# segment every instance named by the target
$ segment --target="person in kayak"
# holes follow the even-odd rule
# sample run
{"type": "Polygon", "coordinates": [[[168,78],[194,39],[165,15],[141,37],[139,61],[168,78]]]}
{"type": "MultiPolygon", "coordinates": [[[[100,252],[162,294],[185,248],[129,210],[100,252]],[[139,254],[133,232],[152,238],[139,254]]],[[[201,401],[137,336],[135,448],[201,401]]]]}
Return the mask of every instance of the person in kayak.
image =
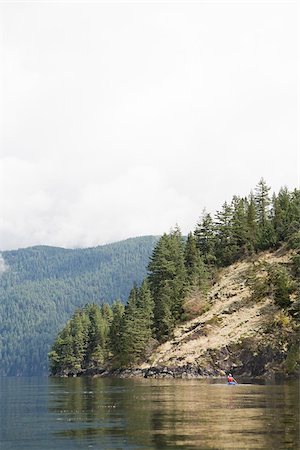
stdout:
{"type": "Polygon", "coordinates": [[[234,377],[233,377],[231,373],[229,373],[227,379],[228,383],[232,384],[237,383],[237,382],[234,377]]]}

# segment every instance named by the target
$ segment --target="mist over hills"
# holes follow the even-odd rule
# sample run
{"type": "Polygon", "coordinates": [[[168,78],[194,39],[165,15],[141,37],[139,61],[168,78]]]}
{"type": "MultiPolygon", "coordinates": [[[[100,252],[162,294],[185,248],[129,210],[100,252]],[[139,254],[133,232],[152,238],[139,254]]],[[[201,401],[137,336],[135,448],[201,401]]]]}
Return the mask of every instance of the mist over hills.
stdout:
{"type": "Polygon", "coordinates": [[[54,337],[62,326],[70,317],[77,308],[89,303],[101,304],[105,302],[111,304],[116,298],[125,303],[134,282],[140,283],[146,275],[149,258],[158,239],[154,236],[144,236],[97,247],[84,249],[68,249],[45,246],[38,246],[22,249],[2,252],[0,268],[0,351],[1,357],[0,376],[25,376],[47,374],[47,354],[54,337]]]}

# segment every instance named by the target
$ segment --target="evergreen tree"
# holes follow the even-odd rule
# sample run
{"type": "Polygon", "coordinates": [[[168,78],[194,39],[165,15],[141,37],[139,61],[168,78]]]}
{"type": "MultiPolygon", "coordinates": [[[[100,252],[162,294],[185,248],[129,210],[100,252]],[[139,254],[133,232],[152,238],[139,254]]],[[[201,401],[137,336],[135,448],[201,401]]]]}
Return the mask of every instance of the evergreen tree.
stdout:
{"type": "Polygon", "coordinates": [[[124,305],[119,301],[113,302],[112,309],[113,317],[110,328],[108,340],[109,344],[109,349],[111,353],[115,360],[119,360],[122,353],[122,331],[124,311],[125,310],[124,305]]]}
{"type": "Polygon", "coordinates": [[[163,339],[167,329],[170,333],[175,324],[181,319],[183,300],[186,289],[186,271],[184,261],[184,244],[180,230],[177,228],[168,235],[164,234],[158,242],[154,250],[148,267],[149,271],[149,280],[151,293],[155,303],[154,310],[154,325],[159,339],[163,339]]]}
{"type": "Polygon", "coordinates": [[[146,278],[142,283],[139,292],[137,301],[137,305],[139,309],[139,311],[144,328],[144,337],[146,341],[151,339],[153,326],[154,312],[154,302],[151,293],[149,283],[146,278]]]}
{"type": "Polygon", "coordinates": [[[269,195],[270,187],[268,187],[264,179],[262,178],[256,187],[255,193],[256,211],[257,215],[258,231],[258,250],[264,250],[270,248],[275,245],[276,241],[276,237],[272,221],[270,219],[270,205],[271,201],[269,195]]]}
{"type": "Polygon", "coordinates": [[[152,332],[153,308],[153,303],[147,280],[145,280],[139,290],[135,286],[130,293],[123,318],[121,339],[122,347],[122,352],[119,359],[121,364],[127,366],[140,361],[144,357],[147,346],[151,338],[152,332]]]}
{"type": "Polygon", "coordinates": [[[70,322],[70,333],[72,341],[72,351],[74,358],[73,364],[73,368],[74,372],[80,371],[83,369],[85,356],[87,350],[88,342],[88,331],[90,324],[89,319],[85,311],[77,310],[73,316],[70,322]]]}
{"type": "Polygon", "coordinates": [[[290,219],[289,221],[290,198],[290,194],[286,187],[285,188],[281,188],[277,197],[274,193],[272,200],[273,212],[273,222],[274,228],[276,235],[277,242],[281,242],[285,240],[289,233],[290,219]]]}
{"type": "Polygon", "coordinates": [[[222,207],[222,211],[217,211],[216,216],[215,226],[216,232],[216,258],[217,264],[221,266],[229,264],[234,261],[234,251],[233,246],[231,221],[232,219],[232,208],[226,201],[222,207]]]}
{"type": "Polygon", "coordinates": [[[174,274],[172,270],[173,268],[170,263],[167,250],[168,246],[168,236],[165,232],[157,243],[150,258],[148,269],[150,272],[148,277],[153,298],[157,298],[162,284],[165,279],[171,278],[174,274]]]}
{"type": "Polygon", "coordinates": [[[252,191],[246,201],[246,234],[247,246],[247,250],[250,254],[254,252],[257,248],[258,236],[258,227],[256,213],[256,207],[254,195],[252,191]]]}
{"type": "Polygon", "coordinates": [[[288,210],[288,222],[289,224],[286,237],[289,238],[293,236],[294,235],[298,235],[298,241],[300,237],[300,189],[293,189],[295,190],[291,192],[290,197],[290,202],[288,210]]]}
{"type": "Polygon", "coordinates": [[[111,306],[107,303],[105,303],[101,305],[101,313],[103,318],[109,326],[110,326],[113,319],[113,312],[111,306]]]}
{"type": "Polygon", "coordinates": [[[209,213],[204,213],[203,218],[201,222],[197,224],[194,234],[195,234],[197,241],[197,245],[200,251],[201,256],[203,257],[203,261],[208,265],[211,265],[215,263],[216,259],[215,253],[216,245],[215,229],[215,225],[211,216],[209,213]]]}
{"type": "Polygon", "coordinates": [[[88,340],[89,340],[88,348],[87,353],[87,361],[89,365],[93,365],[98,363],[102,363],[104,358],[103,352],[104,342],[104,324],[100,309],[96,307],[96,305],[92,304],[87,308],[87,312],[89,317],[90,323],[88,340]]]}
{"type": "Polygon", "coordinates": [[[290,294],[296,289],[296,285],[293,281],[287,270],[283,267],[281,267],[274,265],[269,271],[270,282],[273,288],[273,292],[275,304],[282,308],[286,308],[291,305],[291,301],[290,294]]]}
{"type": "Polygon", "coordinates": [[[231,224],[231,237],[232,257],[233,261],[234,261],[242,257],[243,255],[248,254],[247,241],[247,230],[248,232],[247,224],[246,203],[246,199],[234,196],[231,204],[232,213],[231,224]]]}
{"type": "Polygon", "coordinates": [[[69,321],[61,332],[60,332],[55,340],[51,350],[48,355],[50,362],[50,369],[52,374],[62,373],[67,372],[67,373],[72,372],[77,370],[77,363],[75,355],[74,356],[73,341],[71,331],[71,321],[69,321]]]}
{"type": "Polygon", "coordinates": [[[122,325],[121,332],[121,345],[122,351],[119,356],[119,360],[121,364],[126,366],[132,362],[133,356],[132,354],[136,352],[136,345],[138,345],[138,333],[136,325],[137,325],[137,310],[138,290],[136,286],[134,286],[131,291],[125,308],[122,325]]]}
{"type": "Polygon", "coordinates": [[[261,179],[257,185],[255,191],[255,197],[257,216],[258,223],[261,228],[267,227],[266,226],[269,220],[269,211],[270,199],[269,195],[270,187],[268,187],[264,179],[262,177],[261,179]]]}
{"type": "Polygon", "coordinates": [[[208,284],[209,274],[207,269],[201,257],[200,252],[197,246],[197,240],[193,233],[189,233],[186,243],[185,248],[185,264],[187,276],[187,284],[189,288],[196,288],[204,291],[208,284]]]}

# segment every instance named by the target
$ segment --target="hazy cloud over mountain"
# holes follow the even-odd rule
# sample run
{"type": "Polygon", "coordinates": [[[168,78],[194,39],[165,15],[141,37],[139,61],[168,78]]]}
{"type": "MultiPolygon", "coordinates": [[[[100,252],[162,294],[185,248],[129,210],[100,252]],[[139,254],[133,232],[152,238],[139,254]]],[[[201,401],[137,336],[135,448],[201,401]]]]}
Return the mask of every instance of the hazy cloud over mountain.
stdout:
{"type": "Polygon", "coordinates": [[[0,275],[8,270],[8,268],[9,268],[2,255],[0,253],[0,275]]]}
{"type": "Polygon", "coordinates": [[[178,223],[184,232],[193,229],[204,207],[213,211],[234,194],[247,195],[263,175],[275,191],[285,184],[291,189],[299,185],[299,160],[297,144],[297,26],[296,4],[291,2],[141,2],[41,3],[15,2],[0,5],[3,32],[1,42],[3,69],[1,73],[1,122],[0,250],[39,244],[66,246],[91,246],[138,235],[163,233],[178,223]]]}

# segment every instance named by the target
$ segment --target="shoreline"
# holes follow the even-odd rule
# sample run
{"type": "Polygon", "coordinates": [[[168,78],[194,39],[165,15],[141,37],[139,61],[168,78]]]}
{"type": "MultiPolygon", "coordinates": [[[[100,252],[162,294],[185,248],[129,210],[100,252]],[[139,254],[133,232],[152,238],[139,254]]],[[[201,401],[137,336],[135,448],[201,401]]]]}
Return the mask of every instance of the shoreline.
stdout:
{"type": "MultiPolygon", "coordinates": [[[[191,365],[179,366],[181,367],[156,366],[145,368],[114,368],[116,369],[98,368],[88,369],[84,371],[75,373],[72,372],[60,374],[50,375],[50,377],[64,378],[79,377],[104,378],[118,378],[123,379],[127,378],[162,379],[194,379],[217,378],[223,378],[227,376],[226,371],[214,370],[207,370],[191,365]]],[[[280,373],[276,371],[270,371],[258,376],[253,376],[253,374],[244,372],[235,372],[232,370],[236,377],[248,379],[263,380],[267,381],[272,380],[276,381],[283,380],[295,379],[299,378],[299,374],[288,375],[280,373]]]]}

